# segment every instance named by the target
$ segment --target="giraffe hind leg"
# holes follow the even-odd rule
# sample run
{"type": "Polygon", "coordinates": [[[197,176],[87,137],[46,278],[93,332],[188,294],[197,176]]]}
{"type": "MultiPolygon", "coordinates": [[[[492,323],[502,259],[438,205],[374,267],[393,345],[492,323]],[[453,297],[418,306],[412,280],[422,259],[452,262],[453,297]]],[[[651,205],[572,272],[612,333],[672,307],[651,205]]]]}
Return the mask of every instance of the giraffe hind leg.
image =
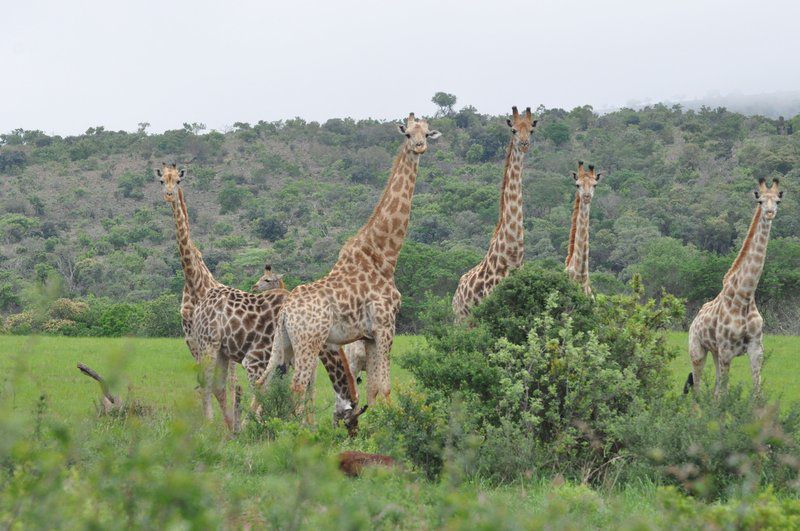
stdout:
{"type": "Polygon", "coordinates": [[[690,331],[689,353],[692,369],[687,378],[684,388],[684,394],[688,394],[690,388],[698,391],[707,357],[707,352],[697,337],[690,331]]]}

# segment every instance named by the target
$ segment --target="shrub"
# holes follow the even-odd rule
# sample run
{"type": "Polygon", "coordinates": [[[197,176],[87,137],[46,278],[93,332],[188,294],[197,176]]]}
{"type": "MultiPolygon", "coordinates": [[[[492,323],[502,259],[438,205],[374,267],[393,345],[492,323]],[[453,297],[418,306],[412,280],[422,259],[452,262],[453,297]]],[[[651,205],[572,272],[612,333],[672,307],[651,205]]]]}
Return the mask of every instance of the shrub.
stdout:
{"type": "MultiPolygon", "coordinates": [[[[482,305],[475,309],[470,327],[429,324],[426,334],[427,346],[404,356],[400,362],[412,372],[429,398],[445,410],[455,401],[464,403],[469,415],[466,424],[474,426],[485,442],[478,450],[478,464],[483,476],[505,481],[519,476],[521,462],[527,462],[531,469],[560,472],[580,480],[601,479],[605,463],[619,454],[622,442],[616,431],[619,421],[642,410],[648,402],[663,395],[668,385],[668,364],[676,353],[667,346],[665,328],[682,316],[682,307],[674,298],[664,294],[660,302],[638,303],[643,289],[637,278],[631,285],[632,295],[599,296],[593,304],[565,273],[530,263],[502,282],[482,305]],[[520,449],[517,457],[498,461],[492,444],[500,439],[520,449]]],[[[442,315],[439,306],[430,315],[442,315]]]]}
{"type": "Polygon", "coordinates": [[[446,417],[439,403],[430,400],[425,394],[409,389],[403,389],[394,394],[394,398],[391,404],[383,404],[371,410],[368,421],[363,428],[374,439],[380,451],[392,455],[403,454],[430,478],[436,477],[442,471],[446,432],[446,417]]]}
{"type": "Polygon", "coordinates": [[[36,330],[38,325],[34,311],[24,311],[19,313],[8,316],[5,321],[5,330],[12,334],[22,335],[29,334],[36,330]]]}
{"type": "Polygon", "coordinates": [[[786,414],[781,416],[777,405],[756,400],[739,385],[734,385],[717,401],[708,387],[701,390],[696,400],[688,396],[672,396],[653,402],[649,408],[621,423],[619,433],[632,459],[628,472],[629,476],[645,476],[661,483],[672,484],[691,494],[708,500],[751,494],[761,485],[773,485],[777,488],[794,490],[800,477],[800,449],[796,443],[800,428],[800,410],[796,405],[786,414]]]}
{"type": "Polygon", "coordinates": [[[89,308],[88,304],[82,301],[61,298],[55,300],[50,306],[48,311],[49,315],[52,319],[64,319],[74,321],[85,315],[89,308]]]}

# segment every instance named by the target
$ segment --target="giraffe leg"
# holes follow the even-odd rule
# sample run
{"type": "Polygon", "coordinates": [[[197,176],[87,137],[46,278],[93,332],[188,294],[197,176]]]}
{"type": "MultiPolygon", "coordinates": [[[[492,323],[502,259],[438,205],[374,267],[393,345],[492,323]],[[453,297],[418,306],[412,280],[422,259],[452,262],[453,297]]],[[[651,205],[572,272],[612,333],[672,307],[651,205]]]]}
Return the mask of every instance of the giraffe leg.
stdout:
{"type": "MultiPolygon", "coordinates": [[[[229,430],[233,432],[238,428],[235,422],[235,404],[232,404],[233,408],[229,408],[227,402],[227,386],[230,361],[218,355],[216,361],[212,378],[212,385],[213,393],[218,402],[223,415],[224,421],[229,430]]],[[[235,388],[233,397],[235,397],[235,388]]]]}
{"type": "Polygon", "coordinates": [[[747,327],[748,335],[747,352],[750,360],[751,372],[753,383],[753,394],[760,397],[761,387],[761,369],[763,362],[763,318],[754,306],[747,319],[747,327]]]}
{"type": "Polygon", "coordinates": [[[394,339],[393,328],[386,327],[375,332],[375,339],[370,341],[365,341],[366,354],[367,376],[368,404],[372,404],[379,399],[388,401],[390,397],[390,353],[394,339]]]}
{"type": "Polygon", "coordinates": [[[198,389],[201,396],[202,410],[208,420],[213,420],[213,406],[211,400],[211,393],[206,391],[207,386],[203,384],[207,370],[205,367],[204,355],[204,351],[193,338],[186,337],[185,340],[192,356],[197,364],[200,366],[199,389],[198,389]]]}
{"type": "Polygon", "coordinates": [[[316,338],[307,338],[308,341],[293,343],[294,357],[294,373],[292,378],[291,389],[296,401],[298,415],[306,415],[306,420],[313,419],[313,412],[309,413],[307,409],[308,404],[306,402],[308,398],[309,387],[313,382],[318,361],[318,357],[323,345],[323,341],[316,338]]]}
{"type": "Polygon", "coordinates": [[[751,338],[748,344],[747,350],[750,361],[751,373],[753,384],[753,393],[755,396],[759,396],[761,391],[761,369],[763,362],[763,344],[761,334],[756,338],[751,338]]]}
{"type": "Polygon", "coordinates": [[[691,387],[696,393],[699,389],[703,371],[707,357],[707,352],[702,345],[700,340],[694,333],[690,331],[689,349],[689,353],[692,369],[683,392],[687,394],[691,387]]]}
{"type": "Polygon", "coordinates": [[[203,412],[207,420],[212,421],[214,417],[212,399],[212,389],[216,362],[218,350],[212,346],[204,348],[198,359],[198,363],[200,367],[199,376],[200,390],[202,397],[203,412]]]}
{"type": "Polygon", "coordinates": [[[334,427],[343,419],[347,425],[358,403],[358,391],[353,376],[353,371],[349,364],[349,360],[341,346],[330,344],[320,352],[320,358],[327,372],[336,396],[336,400],[333,417],[334,427]]]}
{"type": "MultiPolygon", "coordinates": [[[[248,382],[250,388],[254,395],[259,386],[259,382],[267,369],[269,357],[269,353],[263,350],[252,350],[246,354],[242,361],[242,364],[247,374],[248,382]]],[[[249,407],[253,411],[257,401],[254,396],[249,407]]]]}
{"type": "Polygon", "coordinates": [[[727,391],[729,371],[730,369],[731,357],[724,355],[727,353],[723,352],[718,357],[716,368],[716,379],[714,391],[714,398],[717,399],[727,391]]]}

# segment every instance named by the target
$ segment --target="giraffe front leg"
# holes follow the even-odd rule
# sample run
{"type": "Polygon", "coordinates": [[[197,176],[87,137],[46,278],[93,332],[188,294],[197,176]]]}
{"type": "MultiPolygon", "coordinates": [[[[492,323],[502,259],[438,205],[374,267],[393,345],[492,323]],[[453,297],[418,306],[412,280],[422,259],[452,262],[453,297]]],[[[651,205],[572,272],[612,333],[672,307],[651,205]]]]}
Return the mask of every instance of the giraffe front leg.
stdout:
{"type": "Polygon", "coordinates": [[[297,345],[293,345],[294,355],[294,373],[292,379],[291,388],[295,401],[297,415],[306,417],[306,422],[313,422],[313,411],[309,411],[307,402],[310,397],[313,401],[313,396],[309,392],[309,386],[313,384],[318,361],[319,354],[323,345],[323,341],[311,338],[305,342],[297,345]]]}
{"type": "MultiPolygon", "coordinates": [[[[219,404],[225,424],[231,432],[235,432],[238,427],[235,421],[235,403],[231,404],[230,408],[227,403],[227,388],[230,365],[230,361],[217,354],[216,361],[213,373],[212,385],[213,393],[219,404]]],[[[235,388],[233,397],[235,397],[235,388]]]]}
{"type": "Polygon", "coordinates": [[[723,352],[718,356],[716,371],[716,379],[714,391],[714,398],[717,399],[728,390],[728,379],[731,361],[731,357],[727,356],[727,352],[723,352]]]}
{"type": "Polygon", "coordinates": [[[760,396],[761,390],[761,370],[763,362],[763,345],[761,335],[757,338],[751,339],[748,345],[747,350],[750,361],[751,373],[753,384],[753,395],[757,397],[760,396]]]}
{"type": "Polygon", "coordinates": [[[216,360],[216,355],[217,351],[212,347],[208,347],[203,349],[198,357],[198,363],[199,369],[198,374],[198,378],[202,400],[203,413],[207,420],[212,421],[214,417],[212,399],[212,389],[216,360]]]}
{"type": "Polygon", "coordinates": [[[377,400],[384,400],[389,401],[391,389],[390,374],[390,353],[393,343],[394,334],[393,329],[385,328],[380,330],[375,333],[375,339],[370,341],[365,341],[367,374],[368,404],[372,404],[377,400]]]}
{"type": "MultiPolygon", "coordinates": [[[[260,405],[258,399],[258,395],[260,391],[260,383],[267,370],[269,357],[269,353],[263,350],[252,350],[242,359],[242,364],[247,374],[249,386],[253,396],[249,406],[249,411],[256,417],[260,415],[260,405]]],[[[244,426],[245,420],[243,419],[239,421],[240,428],[244,426]]],[[[242,392],[240,386],[238,391],[242,392]]]]}

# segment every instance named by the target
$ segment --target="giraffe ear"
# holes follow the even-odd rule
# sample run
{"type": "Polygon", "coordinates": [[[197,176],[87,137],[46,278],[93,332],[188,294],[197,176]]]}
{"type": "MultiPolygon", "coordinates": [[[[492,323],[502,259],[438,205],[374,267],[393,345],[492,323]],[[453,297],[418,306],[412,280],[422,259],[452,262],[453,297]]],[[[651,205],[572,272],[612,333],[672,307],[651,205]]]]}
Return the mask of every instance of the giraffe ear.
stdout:
{"type": "Polygon", "coordinates": [[[507,118],[506,121],[507,125],[512,128],[513,128],[513,123],[511,119],[507,118]]]}
{"type": "Polygon", "coordinates": [[[604,172],[597,172],[595,175],[595,177],[596,181],[600,181],[601,178],[604,174],[604,172]]]}
{"type": "Polygon", "coordinates": [[[427,137],[431,139],[436,139],[440,137],[441,136],[441,132],[437,130],[432,130],[428,132],[427,137]]]}
{"type": "Polygon", "coordinates": [[[405,135],[406,133],[406,126],[402,124],[397,124],[397,128],[400,133],[405,135]]]}
{"type": "Polygon", "coordinates": [[[179,173],[179,177],[182,178],[184,178],[186,170],[185,169],[181,169],[179,173]]]}
{"type": "Polygon", "coordinates": [[[535,128],[538,122],[538,120],[533,120],[532,123],[532,128],[535,128]]]}
{"type": "Polygon", "coordinates": [[[760,198],[760,194],[757,190],[753,192],[754,194],[755,199],[759,199],[760,198]]]}
{"type": "Polygon", "coordinates": [[[160,169],[156,169],[155,172],[156,176],[158,177],[162,177],[162,171],[160,169]]]}
{"type": "Polygon", "coordinates": [[[281,274],[277,274],[276,277],[277,280],[282,280],[284,276],[284,275],[282,272],[281,274]]]}
{"type": "Polygon", "coordinates": [[[577,181],[578,175],[575,171],[573,171],[571,172],[573,179],[577,181]]]}

